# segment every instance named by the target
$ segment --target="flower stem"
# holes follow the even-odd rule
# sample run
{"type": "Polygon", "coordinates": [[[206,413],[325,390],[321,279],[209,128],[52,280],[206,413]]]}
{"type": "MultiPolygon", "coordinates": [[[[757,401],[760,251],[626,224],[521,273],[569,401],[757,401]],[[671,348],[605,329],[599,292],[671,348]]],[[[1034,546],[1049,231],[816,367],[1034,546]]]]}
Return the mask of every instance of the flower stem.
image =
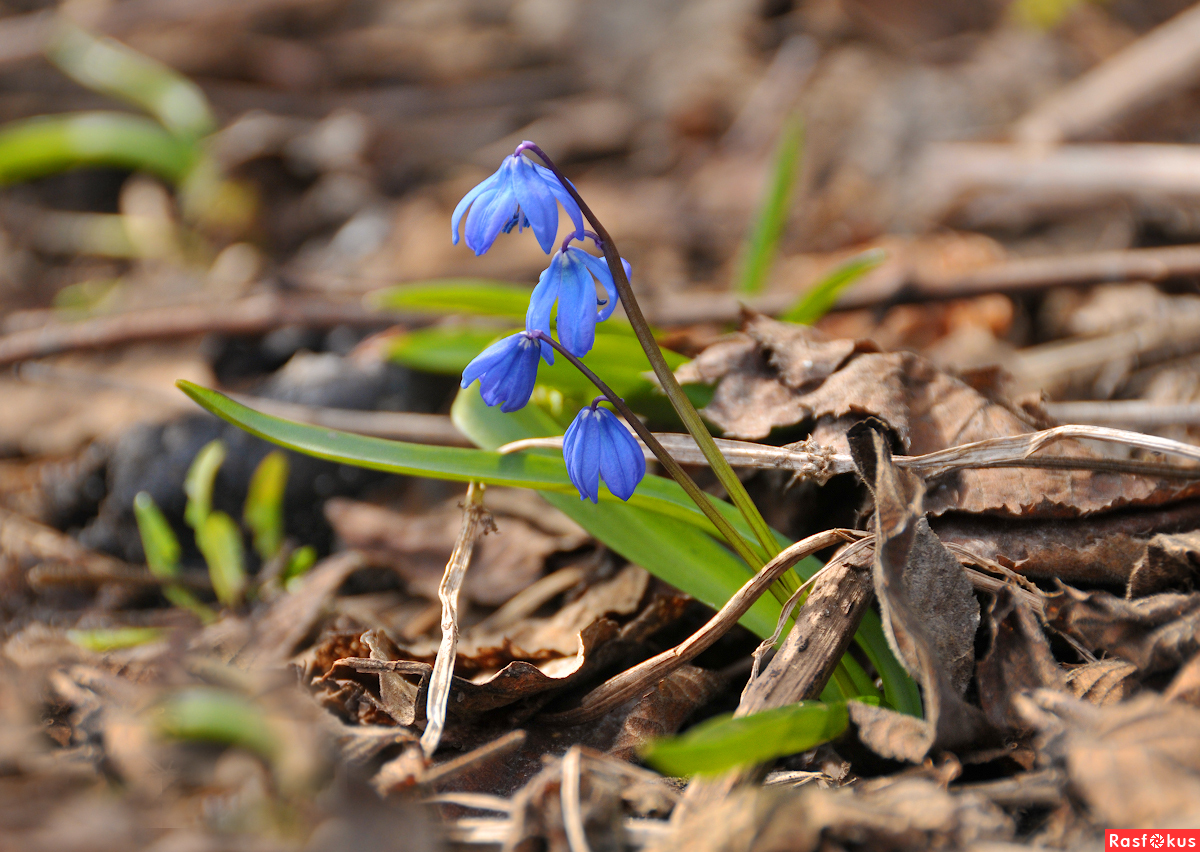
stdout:
{"type": "Polygon", "coordinates": [[[629,320],[660,383],[687,430],[700,448],[714,473],[751,528],[769,559],[780,552],[780,546],[771,530],[735,473],[716,445],[697,411],[682,389],[664,358],[635,297],[612,238],[576,190],[541,148],[527,141],[520,147],[537,155],[555,175],[599,236],[603,253],[629,320]]]}
{"type": "Polygon", "coordinates": [[[757,568],[762,560],[762,554],[755,551],[716,508],[708,497],[618,395],[577,357],[543,331],[527,332],[531,337],[548,343],[561,355],[567,359],[597,387],[634,430],[642,441],[655,455],[667,471],[684,490],[739,555],[750,567],[757,568]]]}

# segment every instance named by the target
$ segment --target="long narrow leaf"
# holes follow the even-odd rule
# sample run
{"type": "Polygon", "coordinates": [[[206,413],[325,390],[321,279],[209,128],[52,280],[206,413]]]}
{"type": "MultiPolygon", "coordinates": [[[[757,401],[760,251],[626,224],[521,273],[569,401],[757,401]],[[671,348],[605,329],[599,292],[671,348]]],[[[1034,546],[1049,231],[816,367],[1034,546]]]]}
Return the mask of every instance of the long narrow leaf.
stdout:
{"type": "Polygon", "coordinates": [[[105,166],[145,172],[175,183],[180,182],[197,161],[198,151],[194,145],[169,133],[154,121],[143,117],[111,112],[89,112],[56,116],[45,116],[12,122],[0,128],[0,185],[38,178],[72,169],[93,166],[105,166]]]}
{"type": "Polygon", "coordinates": [[[886,252],[881,249],[871,249],[852,258],[837,267],[818,283],[805,293],[798,303],[784,313],[780,318],[793,323],[811,325],[833,308],[842,292],[869,271],[879,266],[886,258],[886,252]]]}
{"type": "Polygon", "coordinates": [[[741,268],[736,288],[741,294],[752,295],[761,291],[775,259],[779,240],[786,225],[795,178],[803,143],[803,126],[798,116],[793,116],[787,122],[781,134],[765,194],[750,233],[742,250],[741,268]]]}
{"type": "Polygon", "coordinates": [[[377,307],[416,313],[426,313],[439,316],[455,314],[485,316],[517,321],[525,320],[530,294],[530,286],[475,278],[443,279],[405,284],[371,293],[367,297],[368,304],[377,307]]]}
{"type": "Polygon", "coordinates": [[[185,477],[184,488],[187,498],[184,515],[185,522],[196,531],[200,529],[211,512],[212,494],[217,473],[225,458],[225,449],[221,440],[213,440],[202,447],[193,460],[185,477]]]}
{"type": "Polygon", "coordinates": [[[696,774],[714,774],[748,764],[755,764],[804,751],[840,736],[849,725],[846,704],[804,701],[738,718],[727,715],[712,718],[691,729],[681,736],[653,741],[643,751],[642,756],[659,771],[672,776],[688,776],[696,774]]]}
{"type": "Polygon", "coordinates": [[[98,38],[69,22],[61,21],[46,54],[66,74],[90,89],[121,99],[146,111],[174,134],[186,138],[199,138],[216,130],[216,122],[201,88],[172,69],[111,39],[98,38]]]}

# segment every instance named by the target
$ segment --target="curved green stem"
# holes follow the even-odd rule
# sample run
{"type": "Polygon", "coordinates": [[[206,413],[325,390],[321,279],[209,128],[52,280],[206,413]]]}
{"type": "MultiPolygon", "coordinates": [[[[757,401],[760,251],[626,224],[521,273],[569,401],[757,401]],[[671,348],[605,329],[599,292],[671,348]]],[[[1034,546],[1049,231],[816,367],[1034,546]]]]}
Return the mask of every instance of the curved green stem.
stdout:
{"type": "Polygon", "coordinates": [[[706,427],[663,357],[635,297],[612,238],[576,190],[547,155],[534,143],[523,143],[522,148],[536,154],[555,175],[574,200],[600,239],[603,253],[629,320],[665,393],[704,455],[714,473],[750,526],[768,558],[778,554],[780,548],[769,527],[730,465],[717,447],[706,427]]]}
{"type": "Polygon", "coordinates": [[[578,358],[545,332],[535,331],[528,334],[549,344],[561,355],[567,359],[601,391],[659,460],[667,471],[684,490],[744,561],[754,569],[762,562],[762,554],[755,551],[714,506],[709,498],[619,396],[578,358]]]}

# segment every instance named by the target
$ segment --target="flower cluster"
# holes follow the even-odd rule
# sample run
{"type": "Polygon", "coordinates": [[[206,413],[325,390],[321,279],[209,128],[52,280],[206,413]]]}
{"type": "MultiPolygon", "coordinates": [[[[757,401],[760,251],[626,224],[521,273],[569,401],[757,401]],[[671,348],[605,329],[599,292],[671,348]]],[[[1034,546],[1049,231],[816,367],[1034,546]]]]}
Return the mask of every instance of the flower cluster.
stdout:
{"type": "MultiPolygon", "coordinates": [[[[551,253],[558,230],[558,205],[562,206],[576,227],[553,255],[532,293],[524,330],[496,342],[483,351],[464,370],[461,384],[464,389],[478,379],[482,398],[490,406],[499,404],[504,412],[516,411],[528,403],[534,387],[540,359],[553,363],[551,316],[556,304],[558,346],[575,357],[585,356],[594,346],[596,324],[609,318],[618,303],[618,292],[607,262],[570,243],[590,239],[601,249],[599,237],[584,229],[581,208],[552,171],[529,160],[522,153],[537,146],[525,141],[506,157],[497,171],[465,194],[452,214],[452,241],[457,244],[463,217],[462,238],[478,256],[488,251],[500,233],[530,227],[544,252],[551,253]],[[597,297],[597,285],[603,289],[607,298],[597,297]]],[[[612,413],[597,406],[599,399],[583,409],[568,428],[563,444],[568,473],[584,499],[598,500],[598,482],[603,479],[613,494],[626,501],[644,476],[645,460],[637,441],[612,413]]],[[[621,260],[627,278],[632,274],[628,262],[621,260]]]]}

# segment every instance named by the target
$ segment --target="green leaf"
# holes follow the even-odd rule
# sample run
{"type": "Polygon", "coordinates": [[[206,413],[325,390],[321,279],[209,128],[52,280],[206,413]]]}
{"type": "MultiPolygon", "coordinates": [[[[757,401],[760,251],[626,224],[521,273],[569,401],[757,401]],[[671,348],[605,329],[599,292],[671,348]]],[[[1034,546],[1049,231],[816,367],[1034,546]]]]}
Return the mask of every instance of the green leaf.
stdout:
{"type": "Polygon", "coordinates": [[[798,116],[792,115],[782,130],[766,191],[749,235],[742,248],[741,267],[737,280],[736,291],[750,296],[761,291],[775,259],[779,241],[787,221],[795,178],[803,146],[803,126],[798,116]]]}
{"type": "MultiPolygon", "coordinates": [[[[559,454],[550,457],[534,453],[501,454],[482,450],[417,444],[373,438],[289,421],[263,414],[233,401],[219,393],[181,380],[177,386],[207,410],[259,437],[283,447],[316,457],[371,469],[461,482],[480,481],[488,484],[530,488],[577,495],[559,454]]],[[[675,482],[656,476],[647,476],[630,499],[630,503],[714,532],[714,528],[675,482]]],[[[749,534],[737,511],[722,501],[715,501],[739,531],[749,534]]],[[[600,490],[601,501],[620,502],[605,489],[600,490]]]]}
{"type": "Polygon", "coordinates": [[[212,492],[216,475],[225,458],[225,447],[219,439],[210,442],[201,448],[194,459],[185,478],[184,489],[188,498],[184,515],[185,522],[195,530],[199,530],[211,512],[212,492]]]}
{"type": "Polygon", "coordinates": [[[883,684],[884,700],[895,710],[919,718],[923,715],[921,696],[918,686],[894,655],[885,637],[879,615],[872,610],[864,612],[856,637],[857,642],[876,670],[883,684]]]}
{"type": "Polygon", "coordinates": [[[112,112],[90,112],[74,114],[36,117],[0,125],[0,185],[29,180],[77,168],[102,166],[127,169],[153,174],[175,184],[181,182],[197,160],[200,153],[194,145],[167,132],[157,123],[147,118],[112,112]]]}
{"type": "Polygon", "coordinates": [[[282,574],[281,579],[285,585],[294,580],[300,579],[316,564],[318,556],[316,549],[310,545],[304,545],[293,552],[290,556],[282,574]]]}
{"type": "Polygon", "coordinates": [[[474,315],[500,318],[524,322],[531,292],[530,286],[475,278],[449,278],[411,283],[374,292],[367,296],[367,303],[375,307],[399,311],[437,315],[474,315]]]}
{"type": "Polygon", "coordinates": [[[216,130],[216,123],[202,90],[196,85],[170,68],[109,38],[99,38],[60,18],[47,50],[47,57],[75,81],[92,90],[118,98],[143,109],[174,134],[187,138],[200,138],[216,130]]]}
{"type": "Polygon", "coordinates": [[[179,691],[158,708],[155,720],[160,733],[171,738],[188,741],[213,742],[240,747],[272,760],[278,755],[282,745],[278,734],[260,709],[245,698],[226,691],[207,687],[195,687],[179,691]]]}
{"type": "Polygon", "coordinates": [[[289,470],[287,457],[282,451],[272,451],[260,462],[251,478],[243,513],[243,520],[252,533],[254,548],[263,560],[271,559],[279,552],[284,536],[284,499],[289,470]]]}
{"type": "Polygon", "coordinates": [[[871,249],[860,254],[841,264],[805,293],[798,303],[784,313],[780,318],[788,322],[811,325],[833,308],[842,292],[869,271],[879,266],[886,258],[886,252],[881,249],[871,249]]]}
{"type": "Polygon", "coordinates": [[[244,550],[240,530],[232,518],[222,512],[211,512],[196,532],[196,542],[208,565],[210,578],[218,600],[226,606],[234,606],[240,603],[247,582],[244,566],[244,550]]]}
{"type": "Polygon", "coordinates": [[[496,329],[483,326],[456,325],[452,326],[437,326],[409,331],[394,336],[387,342],[388,360],[417,370],[448,375],[460,375],[470,361],[495,340],[512,333],[515,329],[498,334],[496,329]]]}
{"type": "Polygon", "coordinates": [[[164,633],[163,629],[152,627],[118,627],[116,628],[102,628],[86,630],[68,630],[66,635],[70,642],[84,648],[99,653],[139,646],[159,639],[164,633]]]}
{"type": "Polygon", "coordinates": [[[698,774],[715,774],[745,765],[762,763],[780,757],[805,751],[840,736],[848,726],[848,713],[845,703],[828,704],[814,701],[805,701],[734,719],[730,714],[709,719],[677,737],[654,740],[643,749],[642,755],[651,766],[668,776],[688,776],[698,774]]]}
{"type": "Polygon", "coordinates": [[[169,523],[157,506],[148,492],[142,491],[135,496],[133,508],[148,566],[153,575],[161,579],[173,579],[178,576],[181,551],[179,541],[169,523]]]}

